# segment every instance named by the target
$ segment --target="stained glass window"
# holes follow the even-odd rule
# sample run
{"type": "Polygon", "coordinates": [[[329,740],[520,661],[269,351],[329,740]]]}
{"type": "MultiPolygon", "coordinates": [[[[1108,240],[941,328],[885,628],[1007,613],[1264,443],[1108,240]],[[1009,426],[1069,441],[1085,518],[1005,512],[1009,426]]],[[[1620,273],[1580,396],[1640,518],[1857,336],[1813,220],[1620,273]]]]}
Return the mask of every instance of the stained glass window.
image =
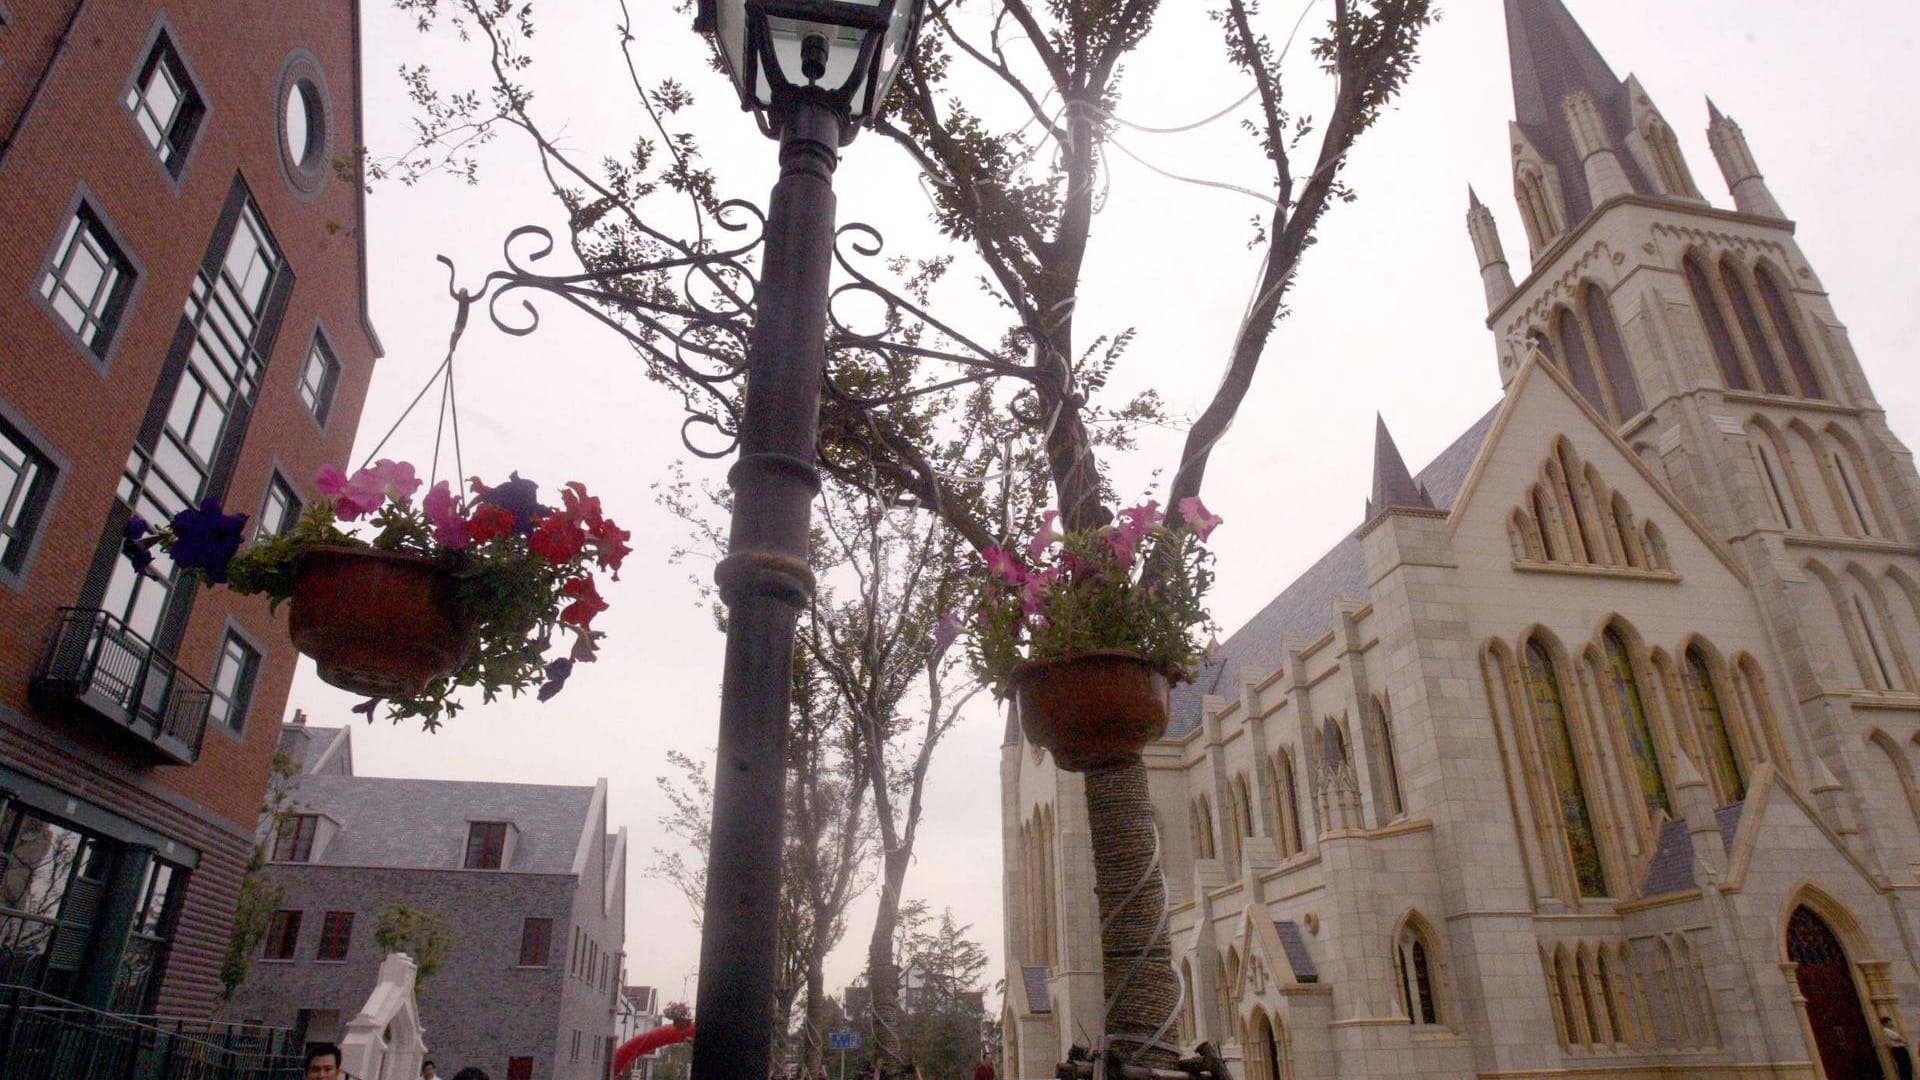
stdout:
{"type": "Polygon", "coordinates": [[[1657,817],[1657,812],[1664,811],[1671,817],[1672,809],[1645,707],[1635,676],[1632,661],[1617,629],[1609,629],[1604,636],[1604,646],[1617,704],[1622,713],[1620,717],[1634,760],[1636,779],[1650,817],[1657,817]]]}
{"type": "Polygon", "coordinates": [[[1583,785],[1554,664],[1543,645],[1533,640],[1527,647],[1529,676],[1536,712],[1542,727],[1546,753],[1579,893],[1583,896],[1607,896],[1608,888],[1598,848],[1597,838],[1583,785]]]}
{"type": "Polygon", "coordinates": [[[1701,720],[1712,779],[1723,800],[1733,802],[1743,799],[1745,793],[1744,778],[1712,676],[1704,657],[1697,647],[1690,647],[1686,653],[1688,675],[1696,710],[1701,720]]]}

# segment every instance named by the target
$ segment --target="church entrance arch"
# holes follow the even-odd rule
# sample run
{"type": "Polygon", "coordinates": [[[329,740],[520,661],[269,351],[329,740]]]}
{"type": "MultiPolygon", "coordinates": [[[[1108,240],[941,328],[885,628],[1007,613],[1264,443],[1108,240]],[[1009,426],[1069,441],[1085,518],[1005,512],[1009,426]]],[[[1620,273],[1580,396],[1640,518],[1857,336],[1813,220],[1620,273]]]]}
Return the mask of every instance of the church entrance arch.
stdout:
{"type": "Polygon", "coordinates": [[[1787,927],[1787,954],[1796,965],[1796,977],[1817,1052],[1828,1079],[1882,1076],[1881,1065],[1845,947],[1829,924],[1811,908],[1803,905],[1794,909],[1787,927]]]}

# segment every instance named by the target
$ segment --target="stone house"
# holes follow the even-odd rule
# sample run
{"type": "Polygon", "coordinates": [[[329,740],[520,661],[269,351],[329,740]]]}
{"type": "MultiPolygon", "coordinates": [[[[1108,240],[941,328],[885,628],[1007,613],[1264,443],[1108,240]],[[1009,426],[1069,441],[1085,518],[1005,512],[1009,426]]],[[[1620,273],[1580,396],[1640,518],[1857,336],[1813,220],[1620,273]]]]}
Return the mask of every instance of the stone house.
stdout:
{"type": "Polygon", "coordinates": [[[446,1076],[469,1064],[508,1080],[586,1080],[605,1076],[611,1064],[624,966],[626,833],[607,833],[606,780],[589,787],[364,777],[351,773],[350,730],[294,724],[283,731],[282,748],[303,769],[291,786],[291,816],[271,843],[270,877],[286,894],[228,1010],[230,1016],[300,1031],[307,1042],[336,1041],[373,986],[384,952],[373,937],[382,910],[401,904],[437,917],[452,934],[442,966],[417,992],[428,1051],[446,1076]]]}
{"type": "MultiPolygon", "coordinates": [[[[1488,209],[1471,195],[1467,225],[1484,282],[1502,392],[1490,411],[1416,475],[1380,425],[1372,494],[1358,528],[1214,650],[1195,685],[1174,691],[1170,729],[1146,753],[1169,889],[1171,950],[1186,993],[1174,1036],[1184,1048],[1213,1041],[1247,1080],[1353,1077],[1890,1077],[1879,1016],[1909,1037],[1920,1028],[1920,789],[1920,476],[1876,401],[1829,300],[1735,122],[1709,107],[1709,137],[1734,207],[1713,207],[1697,187],[1666,120],[1637,79],[1616,77],[1559,0],[1506,0],[1515,102],[1513,177],[1532,265],[1516,285],[1488,209]]],[[[1101,963],[1083,780],[1053,765],[1009,723],[1002,762],[1007,921],[1007,1074],[1039,1078],[1100,1021],[1101,963]]]]}

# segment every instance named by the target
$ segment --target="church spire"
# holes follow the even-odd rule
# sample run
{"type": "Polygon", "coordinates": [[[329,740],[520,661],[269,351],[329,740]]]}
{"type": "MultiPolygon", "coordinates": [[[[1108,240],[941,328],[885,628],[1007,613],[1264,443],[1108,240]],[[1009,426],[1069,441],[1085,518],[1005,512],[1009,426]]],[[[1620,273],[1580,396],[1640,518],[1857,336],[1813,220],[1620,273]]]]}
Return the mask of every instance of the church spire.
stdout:
{"type": "Polygon", "coordinates": [[[1374,515],[1391,507],[1431,509],[1435,506],[1424,488],[1414,480],[1381,416],[1376,413],[1376,441],[1372,493],[1367,505],[1366,517],[1370,520],[1374,515]]]}
{"type": "Polygon", "coordinates": [[[1615,155],[1631,131],[1631,108],[1626,88],[1560,0],[1504,0],[1517,125],[1543,159],[1557,170],[1569,227],[1583,219],[1596,203],[1619,191],[1594,189],[1595,182],[1607,190],[1623,183],[1628,190],[1649,194],[1654,192],[1632,157],[1615,155]]]}

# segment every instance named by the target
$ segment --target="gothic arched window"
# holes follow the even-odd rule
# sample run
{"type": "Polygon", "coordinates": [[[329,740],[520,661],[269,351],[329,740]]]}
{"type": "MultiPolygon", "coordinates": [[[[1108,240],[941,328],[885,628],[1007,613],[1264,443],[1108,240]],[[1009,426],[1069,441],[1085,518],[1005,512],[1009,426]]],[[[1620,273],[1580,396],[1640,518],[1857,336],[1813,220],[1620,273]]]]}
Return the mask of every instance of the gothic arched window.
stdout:
{"type": "Polygon", "coordinates": [[[1710,778],[1722,804],[1740,801],[1745,796],[1745,780],[1727,717],[1706,658],[1698,646],[1688,646],[1685,655],[1688,684],[1702,729],[1701,733],[1708,759],[1710,778]]]}
{"type": "Polygon", "coordinates": [[[1643,411],[1644,406],[1607,297],[1597,285],[1590,282],[1583,289],[1583,305],[1587,323],[1591,330],[1606,374],[1606,386],[1611,395],[1612,417],[1616,423],[1622,423],[1643,411]]]}
{"type": "Polygon", "coordinates": [[[1516,174],[1516,193],[1533,251],[1537,252],[1553,243],[1560,231],[1544,173],[1539,167],[1525,167],[1516,174]]]}
{"type": "Polygon", "coordinates": [[[1604,416],[1610,412],[1595,372],[1592,359],[1580,321],[1571,309],[1562,306],[1557,312],[1553,321],[1554,333],[1567,374],[1585,400],[1604,416]]]}
{"type": "Polygon", "coordinates": [[[1370,719],[1374,727],[1374,738],[1381,761],[1380,776],[1382,790],[1376,793],[1376,799],[1381,803],[1378,814],[1382,824],[1405,813],[1405,808],[1391,725],[1384,700],[1375,697],[1370,719]]]}
{"type": "Polygon", "coordinates": [[[1275,753],[1274,764],[1275,792],[1278,805],[1278,835],[1283,857],[1290,857],[1301,852],[1304,848],[1294,765],[1290,752],[1283,746],[1275,753]]]}
{"type": "Polygon", "coordinates": [[[1194,803],[1192,827],[1197,858],[1212,859],[1216,857],[1213,823],[1213,817],[1208,799],[1203,793],[1194,803]]]}
{"type": "Polygon", "coordinates": [[[1818,399],[1826,397],[1804,340],[1798,332],[1784,291],[1769,267],[1763,265],[1756,268],[1755,279],[1757,288],[1787,359],[1789,367],[1798,383],[1801,396],[1818,399]]]}
{"type": "Polygon", "coordinates": [[[1609,894],[1597,836],[1577,758],[1561,686],[1554,662],[1542,643],[1532,639],[1526,649],[1529,683],[1534,707],[1542,732],[1548,767],[1571,860],[1575,884],[1580,896],[1602,897],[1609,894]]]}
{"type": "Polygon", "coordinates": [[[1610,627],[1602,637],[1615,703],[1621,714],[1618,718],[1626,735],[1633,760],[1637,784],[1650,818],[1657,821],[1659,812],[1672,816],[1672,809],[1656,745],[1629,651],[1618,629],[1610,627]]]}
{"type": "Polygon", "coordinates": [[[1406,1015],[1415,1025],[1436,1025],[1441,1023],[1433,959],[1435,950],[1423,927],[1411,918],[1402,926],[1395,945],[1396,974],[1406,1015]]]}
{"type": "Polygon", "coordinates": [[[1720,264],[1720,272],[1723,286],[1765,391],[1772,394],[1785,395],[1789,392],[1782,376],[1777,358],[1759,320],[1744,279],[1730,258],[1723,258],[1720,264]]]}
{"type": "Polygon", "coordinates": [[[1682,270],[1695,306],[1699,313],[1727,389],[1748,390],[1750,386],[1734,343],[1727,318],[1715,294],[1709,277],[1696,258],[1691,253],[1683,259],[1682,270]]]}

